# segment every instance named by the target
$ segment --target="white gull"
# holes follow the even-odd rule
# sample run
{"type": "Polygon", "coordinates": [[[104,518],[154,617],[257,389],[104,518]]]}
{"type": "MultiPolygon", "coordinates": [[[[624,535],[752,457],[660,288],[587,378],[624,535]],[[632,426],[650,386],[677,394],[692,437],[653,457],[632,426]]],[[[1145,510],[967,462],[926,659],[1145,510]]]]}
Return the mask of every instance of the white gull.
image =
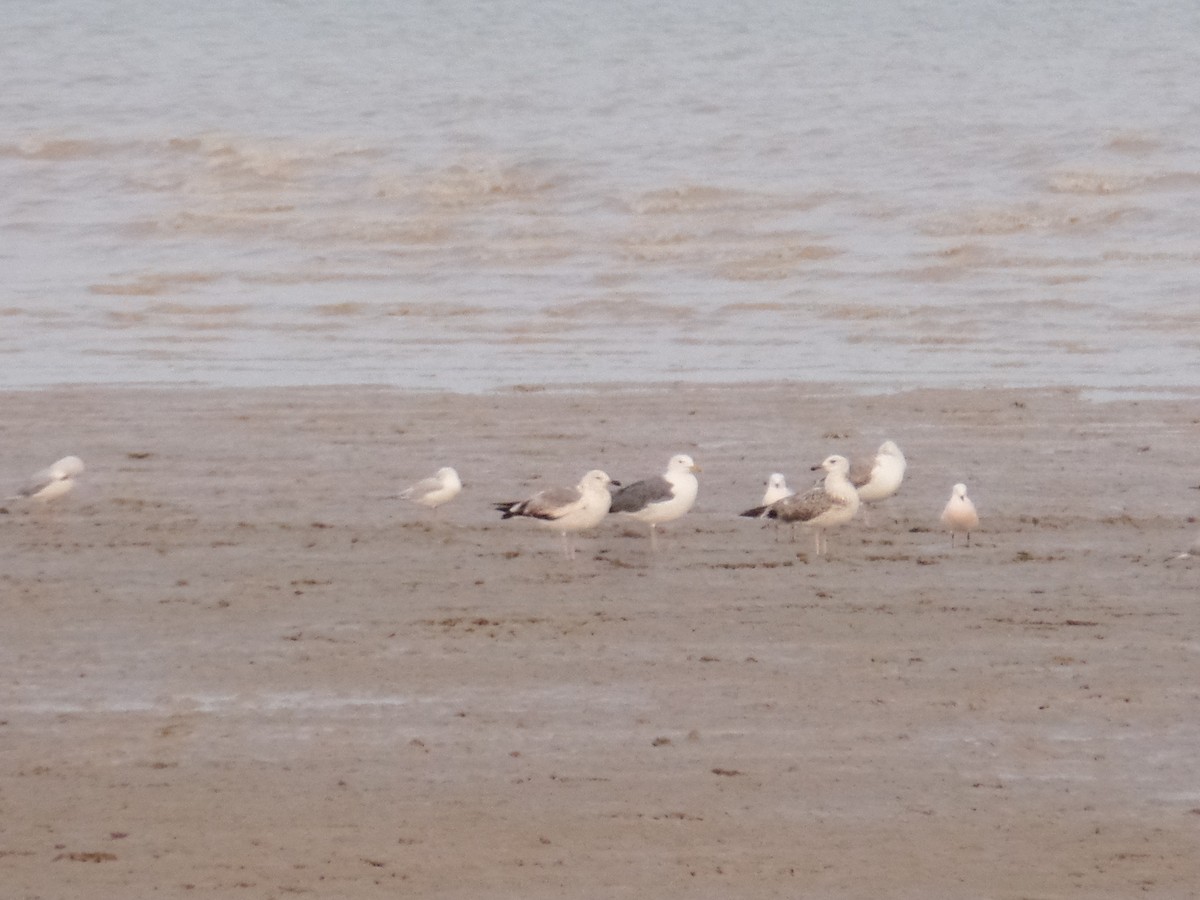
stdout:
{"type": "Polygon", "coordinates": [[[788,488],[785,477],[782,473],[772,473],[769,477],[766,483],[766,488],[761,503],[762,506],[768,506],[788,496],[792,496],[795,492],[788,488]]]}
{"type": "Polygon", "coordinates": [[[459,476],[453,467],[442,467],[433,476],[419,481],[407,488],[399,494],[399,498],[436,511],[438,507],[454,499],[461,491],[463,486],[459,476]]]}
{"type": "Polygon", "coordinates": [[[865,504],[873,504],[887,499],[896,494],[902,484],[906,471],[907,464],[903,453],[893,441],[887,440],[879,448],[874,456],[866,459],[856,459],[851,465],[848,478],[857,490],[861,501],[865,504]]]}
{"type": "Polygon", "coordinates": [[[966,546],[970,545],[970,532],[978,527],[979,519],[976,508],[972,501],[967,495],[967,489],[965,484],[959,483],[953,486],[952,494],[941,515],[941,521],[951,529],[951,546],[953,547],[956,534],[961,531],[966,533],[966,546]]]}
{"type": "Polygon", "coordinates": [[[57,461],[50,466],[34,474],[11,500],[27,499],[39,502],[46,502],[62,496],[69,492],[75,485],[75,478],[84,471],[84,465],[78,457],[68,456],[57,461]]]}

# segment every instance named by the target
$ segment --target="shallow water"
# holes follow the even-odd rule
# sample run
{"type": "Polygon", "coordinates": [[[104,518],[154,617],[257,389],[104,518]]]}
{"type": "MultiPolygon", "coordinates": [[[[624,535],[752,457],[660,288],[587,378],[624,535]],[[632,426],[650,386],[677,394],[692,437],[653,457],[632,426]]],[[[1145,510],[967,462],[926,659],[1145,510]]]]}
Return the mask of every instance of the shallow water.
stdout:
{"type": "Polygon", "coordinates": [[[222,385],[366,383],[476,391],[514,384],[755,380],[845,381],[861,387],[1074,384],[1103,390],[1195,387],[1200,366],[1194,214],[1200,196],[1200,7],[1180,1],[1143,9],[1120,3],[961,3],[798,4],[788,11],[712,3],[612,4],[601,10],[566,10],[539,0],[472,7],[412,2],[386,12],[367,2],[153,4],[18,1],[8,4],[0,70],[0,386],[72,382],[197,382],[222,385]]]}

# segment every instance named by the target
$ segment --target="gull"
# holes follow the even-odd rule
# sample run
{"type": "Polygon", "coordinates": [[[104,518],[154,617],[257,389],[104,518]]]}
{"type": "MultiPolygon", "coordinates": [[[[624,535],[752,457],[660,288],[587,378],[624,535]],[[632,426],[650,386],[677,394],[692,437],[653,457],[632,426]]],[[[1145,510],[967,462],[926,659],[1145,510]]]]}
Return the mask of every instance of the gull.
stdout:
{"type": "Polygon", "coordinates": [[[876,454],[871,458],[855,460],[850,468],[849,479],[857,490],[861,501],[870,504],[879,502],[892,496],[900,489],[906,470],[906,459],[897,445],[892,440],[887,440],[879,448],[876,454]]]}
{"type": "Polygon", "coordinates": [[[679,454],[671,458],[663,475],[640,480],[620,489],[613,495],[610,512],[626,514],[650,525],[651,549],[656,549],[656,528],[658,524],[675,520],[686,514],[694,505],[698,492],[698,481],[694,473],[701,471],[689,455],[679,454]]]}
{"type": "MultiPolygon", "coordinates": [[[[766,484],[766,488],[760,506],[769,506],[778,501],[795,493],[787,486],[785,476],[781,473],[771,473],[766,484]]],[[[794,525],[789,526],[791,530],[791,538],[794,542],[794,525]]],[[[778,540],[778,531],[776,531],[776,540],[778,540]]]]}
{"type": "Polygon", "coordinates": [[[826,530],[846,524],[854,517],[860,506],[860,497],[848,477],[850,462],[841,455],[831,455],[812,470],[824,470],[826,474],[822,482],[801,495],[792,494],[767,505],[744,511],[741,516],[776,519],[783,522],[803,524],[815,529],[817,556],[827,554],[826,530]]]}
{"type": "Polygon", "coordinates": [[[84,466],[81,460],[74,456],[67,456],[33,475],[11,500],[26,499],[42,502],[46,502],[65,495],[74,487],[76,476],[83,472],[84,466]]]}
{"type": "Polygon", "coordinates": [[[1177,559],[1200,558],[1200,534],[1198,534],[1193,541],[1187,550],[1182,553],[1175,555],[1170,559],[1177,559]]]}
{"type": "Polygon", "coordinates": [[[442,467],[431,477],[418,481],[400,493],[399,498],[433,510],[455,498],[463,488],[459,475],[453,467],[442,467]]]}
{"type": "Polygon", "coordinates": [[[785,476],[780,473],[772,473],[766,483],[766,488],[761,503],[762,506],[768,506],[783,498],[794,495],[794,491],[790,490],[787,486],[785,476]]]}
{"type": "Polygon", "coordinates": [[[959,483],[953,486],[952,494],[941,515],[941,521],[951,529],[952,545],[953,548],[956,533],[962,531],[966,533],[966,545],[969,546],[971,531],[978,527],[979,519],[975,506],[967,494],[966,484],[959,483]]]}
{"type": "Polygon", "coordinates": [[[610,485],[618,485],[604,471],[592,470],[583,476],[576,487],[550,487],[522,501],[494,503],[494,508],[502,513],[502,519],[517,517],[533,518],[548,528],[558,530],[562,535],[565,555],[572,560],[575,555],[574,541],[568,539],[568,534],[588,529],[598,525],[609,512],[612,499],[610,485]]]}

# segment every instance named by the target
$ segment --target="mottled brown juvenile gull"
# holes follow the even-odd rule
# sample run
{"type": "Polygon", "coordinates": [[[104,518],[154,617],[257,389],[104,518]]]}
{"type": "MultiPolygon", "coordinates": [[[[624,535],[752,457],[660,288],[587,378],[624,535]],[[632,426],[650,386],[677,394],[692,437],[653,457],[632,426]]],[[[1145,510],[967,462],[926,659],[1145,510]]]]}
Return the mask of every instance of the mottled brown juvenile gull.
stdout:
{"type": "Polygon", "coordinates": [[[33,475],[11,500],[27,499],[39,502],[46,502],[65,495],[74,487],[76,477],[84,471],[84,465],[78,457],[68,455],[33,475]]]}
{"type": "Polygon", "coordinates": [[[960,483],[953,486],[952,494],[941,515],[941,521],[950,528],[953,548],[956,534],[961,531],[966,533],[966,545],[970,545],[970,532],[978,527],[979,519],[976,509],[972,501],[967,495],[966,484],[960,483]]]}
{"type": "Polygon", "coordinates": [[[784,522],[802,524],[815,529],[816,555],[827,554],[826,530],[846,524],[853,518],[860,506],[860,497],[848,478],[849,460],[839,455],[831,455],[813,470],[823,469],[827,473],[823,481],[802,495],[793,494],[776,501],[772,504],[745,511],[741,515],[749,517],[769,518],[784,522]]]}
{"type": "Polygon", "coordinates": [[[400,493],[400,498],[433,510],[455,498],[462,491],[462,483],[456,470],[451,467],[442,467],[431,477],[418,481],[400,493]]]}
{"type": "Polygon", "coordinates": [[[569,539],[567,535],[593,527],[601,522],[609,512],[612,498],[610,485],[620,484],[611,480],[607,474],[598,469],[586,473],[576,487],[554,487],[543,490],[522,501],[494,503],[494,508],[502,513],[502,519],[521,517],[534,519],[544,526],[558,531],[562,534],[564,551],[568,558],[574,558],[575,552],[573,537],[569,539]]]}
{"type": "Polygon", "coordinates": [[[694,473],[701,470],[687,454],[680,454],[671,458],[664,474],[635,482],[622,488],[613,495],[610,512],[625,514],[650,525],[651,548],[656,550],[656,528],[658,524],[672,521],[685,515],[694,505],[698,492],[698,481],[694,473]]]}

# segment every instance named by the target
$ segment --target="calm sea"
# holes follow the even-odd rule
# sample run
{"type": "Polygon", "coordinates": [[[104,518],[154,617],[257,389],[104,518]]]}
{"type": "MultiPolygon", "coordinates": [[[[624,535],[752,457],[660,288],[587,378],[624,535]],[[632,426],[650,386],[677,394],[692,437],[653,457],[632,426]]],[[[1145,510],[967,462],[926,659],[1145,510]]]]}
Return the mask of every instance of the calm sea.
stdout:
{"type": "Polygon", "coordinates": [[[842,381],[866,390],[925,385],[1080,385],[1108,389],[1196,388],[1200,373],[1200,3],[1081,0],[745,3],[705,0],[609,3],[268,0],[6,0],[0,45],[0,387],[61,383],[190,382],[224,385],[367,383],[473,391],[512,385],[632,382],[842,381]]]}

